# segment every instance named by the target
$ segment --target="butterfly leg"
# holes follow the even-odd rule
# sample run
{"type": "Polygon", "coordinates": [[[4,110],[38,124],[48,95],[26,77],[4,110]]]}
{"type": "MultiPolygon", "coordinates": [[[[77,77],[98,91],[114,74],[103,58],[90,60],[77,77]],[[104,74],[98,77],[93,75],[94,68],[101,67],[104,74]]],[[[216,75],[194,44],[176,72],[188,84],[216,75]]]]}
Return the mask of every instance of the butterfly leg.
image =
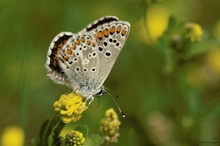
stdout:
{"type": "Polygon", "coordinates": [[[87,109],[92,102],[93,102],[94,98],[92,95],[88,95],[90,96],[86,99],[85,103],[89,102],[88,103],[86,109],[87,109]]]}

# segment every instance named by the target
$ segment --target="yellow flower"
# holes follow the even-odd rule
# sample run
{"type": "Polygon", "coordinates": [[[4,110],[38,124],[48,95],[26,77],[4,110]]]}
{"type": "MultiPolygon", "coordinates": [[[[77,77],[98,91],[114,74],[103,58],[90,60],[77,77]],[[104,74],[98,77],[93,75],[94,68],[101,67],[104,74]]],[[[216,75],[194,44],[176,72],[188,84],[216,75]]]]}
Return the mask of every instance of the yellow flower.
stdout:
{"type": "Polygon", "coordinates": [[[121,123],[119,120],[117,115],[115,111],[111,108],[112,109],[107,110],[105,114],[105,116],[101,121],[102,126],[100,128],[101,131],[104,135],[105,140],[111,142],[117,142],[117,139],[119,135],[119,127],[121,123]]]}
{"type": "Polygon", "coordinates": [[[81,133],[77,131],[73,130],[71,131],[66,134],[65,141],[65,145],[68,146],[82,146],[84,144],[85,140],[85,138],[84,138],[82,133],[81,133]]]}
{"type": "Polygon", "coordinates": [[[185,38],[190,40],[192,42],[196,42],[200,41],[203,34],[203,31],[200,25],[195,23],[187,23],[185,27],[185,38]]]}
{"type": "MultiPolygon", "coordinates": [[[[158,38],[160,38],[164,32],[167,28],[169,21],[170,14],[169,10],[165,7],[158,3],[154,4],[151,4],[148,8],[147,12],[146,13],[146,23],[145,21],[146,26],[145,27],[147,28],[148,38],[153,44],[157,42],[158,38]]],[[[144,40],[147,41],[149,40],[144,40]]]]}
{"type": "Polygon", "coordinates": [[[24,133],[23,129],[19,128],[21,127],[15,126],[9,126],[5,128],[2,135],[1,140],[1,141],[0,145],[3,146],[23,146],[24,144],[24,133]]]}
{"type": "Polygon", "coordinates": [[[86,104],[81,100],[84,99],[80,96],[73,93],[70,93],[66,95],[65,94],[61,95],[59,100],[55,102],[54,103],[54,107],[56,112],[57,112],[61,115],[61,119],[64,124],[68,123],[72,121],[74,122],[78,121],[81,117],[83,112],[84,112],[86,108],[86,104]]]}

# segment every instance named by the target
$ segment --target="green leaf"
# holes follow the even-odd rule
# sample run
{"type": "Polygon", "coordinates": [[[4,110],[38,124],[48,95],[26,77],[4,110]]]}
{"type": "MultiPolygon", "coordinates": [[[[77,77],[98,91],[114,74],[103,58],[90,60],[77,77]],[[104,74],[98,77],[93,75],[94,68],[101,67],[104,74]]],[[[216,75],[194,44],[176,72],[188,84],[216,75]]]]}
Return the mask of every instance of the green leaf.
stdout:
{"type": "Polygon", "coordinates": [[[42,143],[43,139],[43,137],[45,130],[46,129],[49,122],[49,120],[45,120],[42,125],[40,129],[39,136],[40,143],[42,143]]]}
{"type": "Polygon", "coordinates": [[[60,119],[57,115],[56,113],[49,121],[44,123],[41,130],[40,135],[40,143],[42,146],[46,146],[52,142],[55,142],[59,140],[59,135],[61,131],[64,127],[65,125],[60,119]]]}
{"type": "Polygon", "coordinates": [[[47,142],[48,140],[48,146],[53,146],[54,140],[55,139],[53,139],[55,134],[53,133],[52,132],[49,136],[47,142]]]}

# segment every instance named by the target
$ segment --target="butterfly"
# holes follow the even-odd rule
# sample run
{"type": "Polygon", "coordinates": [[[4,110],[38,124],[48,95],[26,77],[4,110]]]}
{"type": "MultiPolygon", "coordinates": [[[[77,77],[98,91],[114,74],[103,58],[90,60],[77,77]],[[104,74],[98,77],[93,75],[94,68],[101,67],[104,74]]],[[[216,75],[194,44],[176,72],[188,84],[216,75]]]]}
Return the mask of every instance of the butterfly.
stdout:
{"type": "Polygon", "coordinates": [[[128,37],[130,30],[130,24],[125,21],[120,21],[117,17],[113,16],[105,16],[93,22],[87,26],[82,30],[75,34],[71,32],[62,32],[55,36],[50,45],[48,50],[46,64],[45,64],[48,77],[53,81],[58,84],[65,85],[73,89],[73,92],[87,99],[85,100],[91,99],[92,102],[95,96],[103,96],[106,92],[103,84],[110,72],[128,37]]]}

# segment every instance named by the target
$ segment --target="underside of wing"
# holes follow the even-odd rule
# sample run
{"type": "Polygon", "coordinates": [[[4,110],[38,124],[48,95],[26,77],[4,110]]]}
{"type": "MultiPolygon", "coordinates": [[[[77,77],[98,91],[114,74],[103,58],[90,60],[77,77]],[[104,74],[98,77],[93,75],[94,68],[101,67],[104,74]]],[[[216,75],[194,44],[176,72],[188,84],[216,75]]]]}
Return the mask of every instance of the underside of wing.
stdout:
{"type": "Polygon", "coordinates": [[[98,62],[100,62],[99,71],[99,76],[97,81],[100,85],[101,86],[102,85],[109,74],[125,43],[129,34],[130,29],[130,25],[128,22],[122,21],[112,21],[114,22],[107,23],[100,26],[96,28],[97,29],[93,31],[93,33],[96,39],[98,52],[99,52],[99,57],[100,55],[98,62]]]}
{"type": "Polygon", "coordinates": [[[64,32],[57,35],[52,41],[48,51],[46,64],[47,74],[54,82],[60,84],[64,84],[70,87],[75,91],[86,97],[87,96],[96,94],[101,91],[101,87],[111,70],[126,41],[130,31],[130,24],[124,21],[120,21],[117,17],[113,16],[106,16],[97,20],[90,24],[84,29],[78,33],[74,34],[70,32],[64,32]]]}
{"type": "Polygon", "coordinates": [[[90,33],[84,32],[86,33],[80,33],[75,36],[70,38],[67,43],[62,47],[64,48],[61,53],[60,51],[59,58],[59,62],[61,69],[66,71],[64,73],[67,78],[68,82],[77,90],[79,88],[86,87],[91,88],[95,87],[95,81],[93,82],[99,74],[98,69],[100,65],[98,59],[97,44],[95,40],[94,41],[94,36],[91,36],[90,33]]]}
{"type": "Polygon", "coordinates": [[[59,58],[58,59],[58,55],[63,48],[64,45],[70,37],[72,37],[74,34],[70,32],[63,32],[61,33],[60,33],[56,36],[55,37],[52,41],[50,45],[48,50],[46,63],[45,65],[47,72],[47,76],[56,83],[59,84],[66,84],[66,78],[63,71],[62,70],[58,62],[59,58]]]}

